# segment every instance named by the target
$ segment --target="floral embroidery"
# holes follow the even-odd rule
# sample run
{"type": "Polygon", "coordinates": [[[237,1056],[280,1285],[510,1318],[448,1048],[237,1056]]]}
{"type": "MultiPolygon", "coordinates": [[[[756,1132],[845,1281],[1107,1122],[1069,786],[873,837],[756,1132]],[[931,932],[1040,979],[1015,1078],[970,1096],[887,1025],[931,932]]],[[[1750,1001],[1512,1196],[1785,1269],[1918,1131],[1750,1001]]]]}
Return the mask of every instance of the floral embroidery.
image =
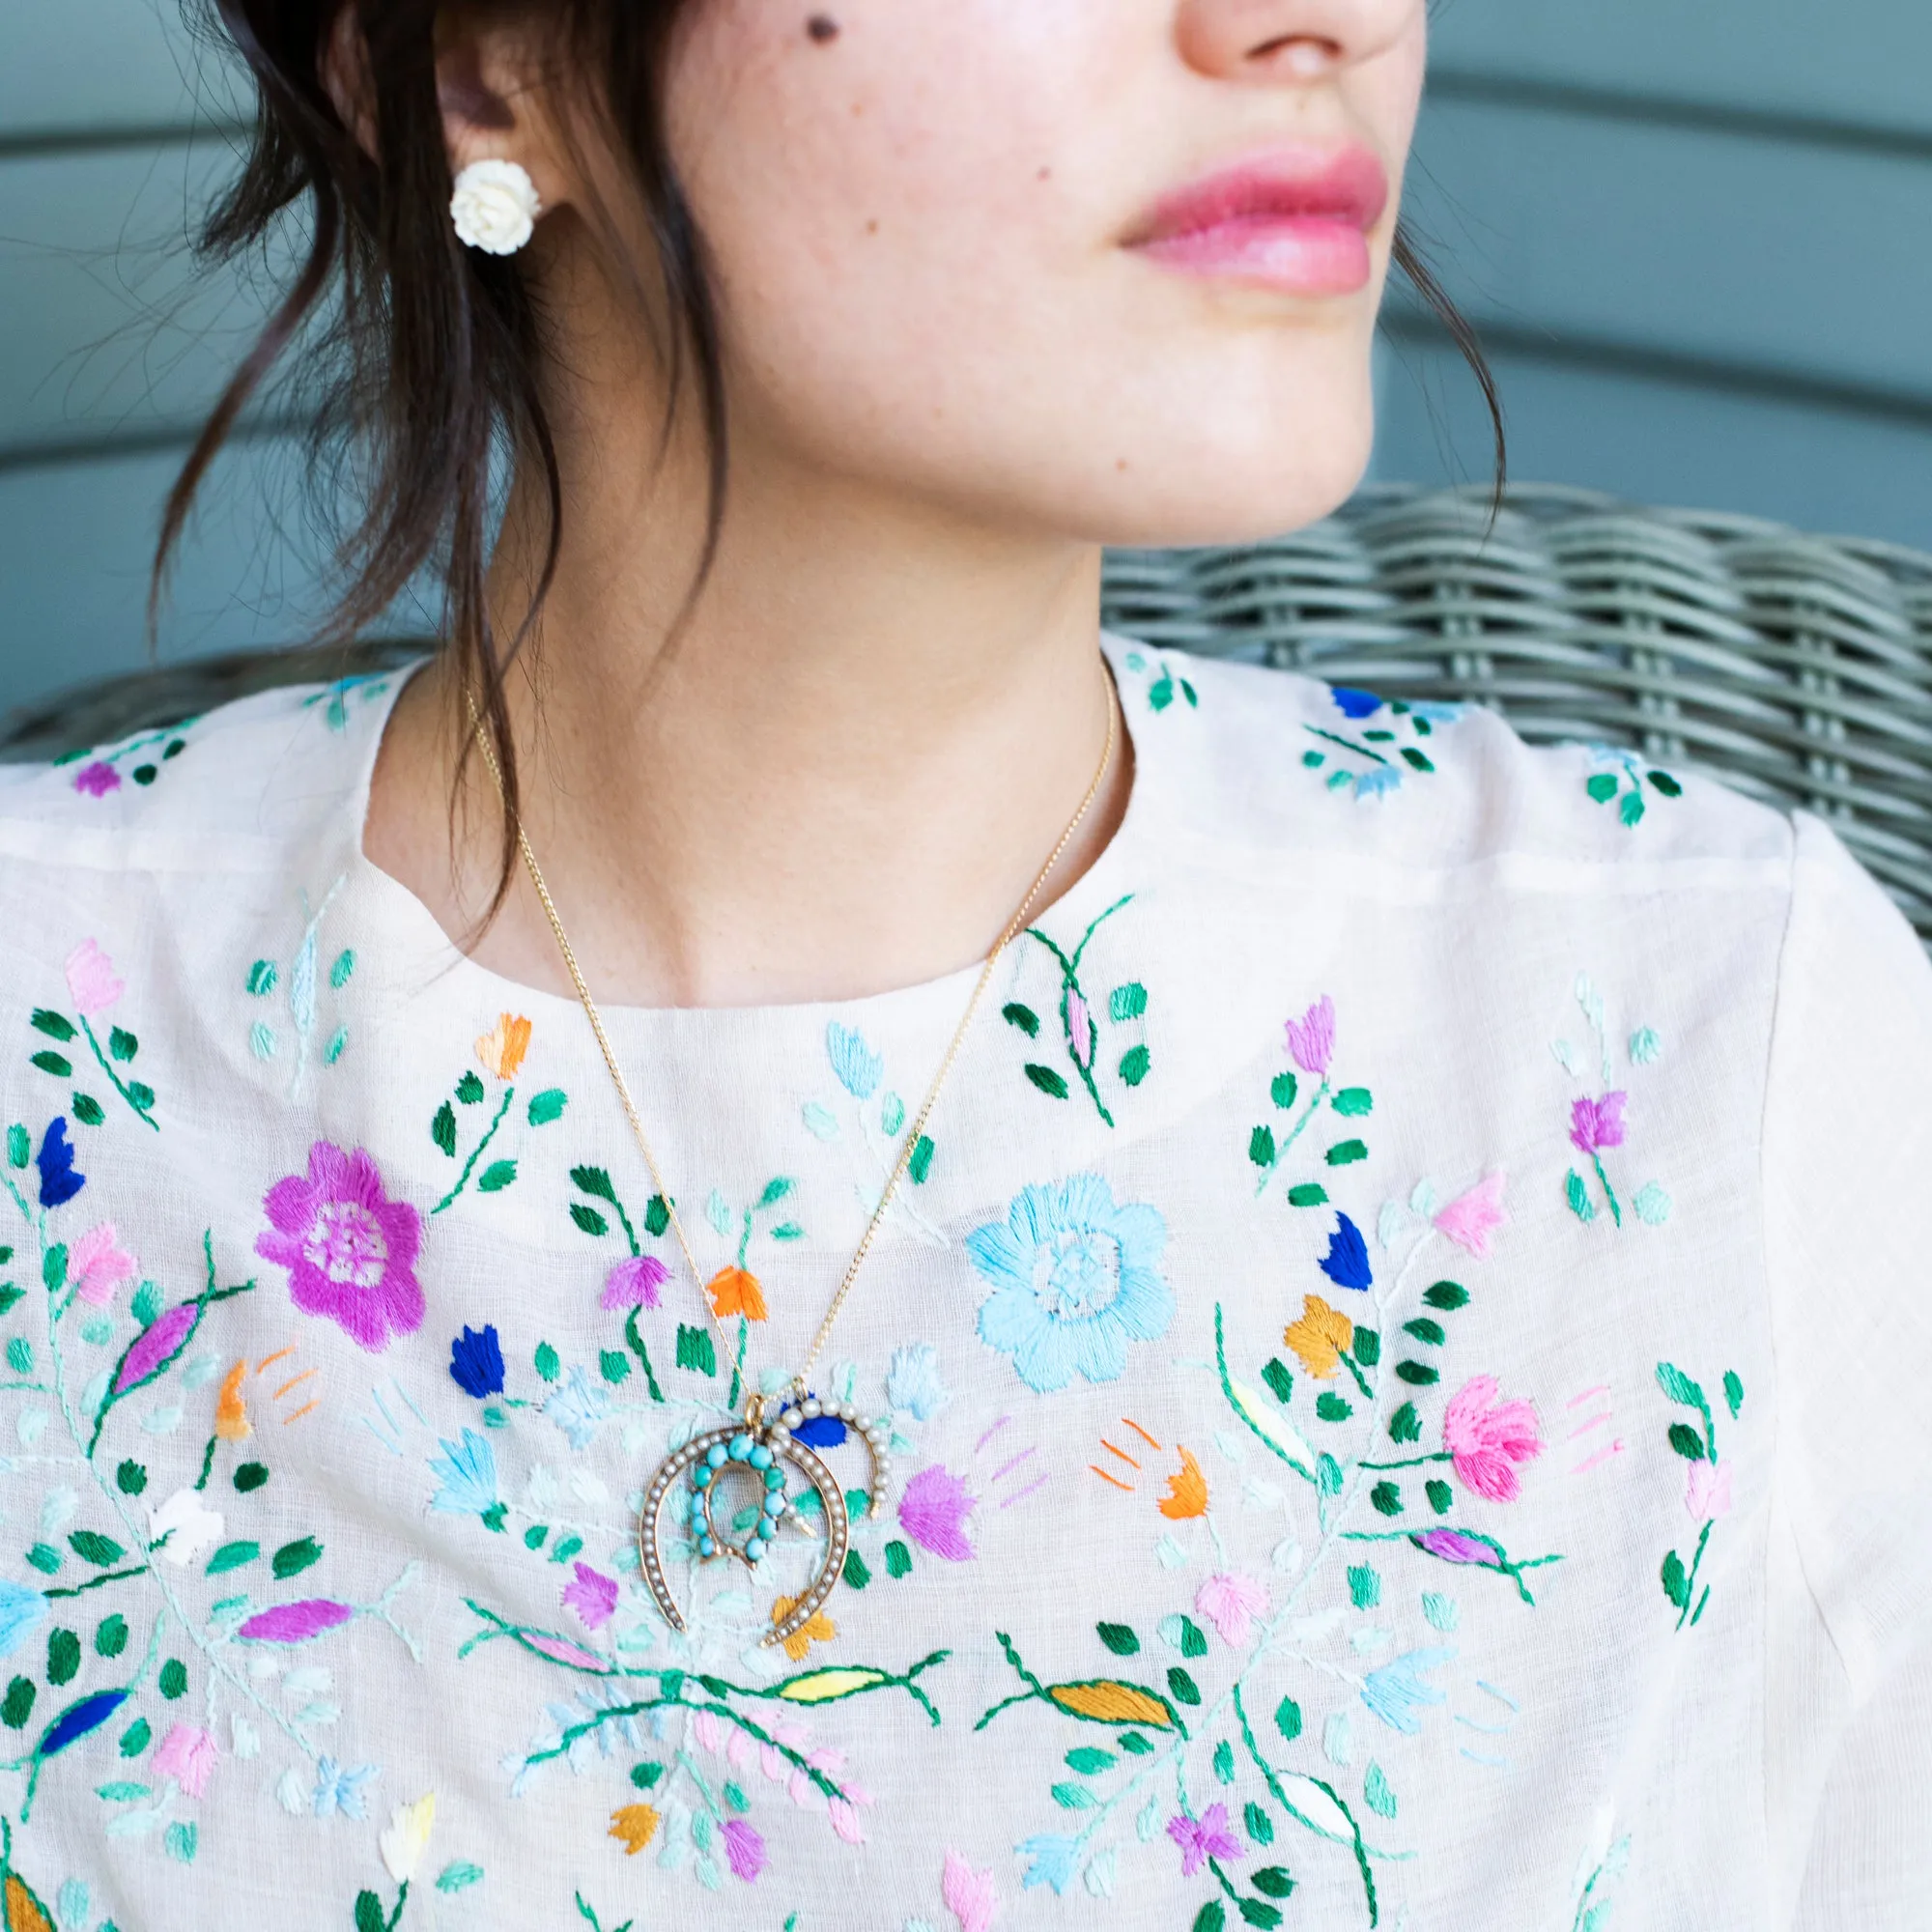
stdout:
{"type": "MultiPolygon", "coordinates": [[[[1270,1101],[1291,1120],[1279,1136],[1274,1126],[1264,1122],[1251,1130],[1248,1148],[1249,1161],[1258,1171],[1257,1195],[1264,1195],[1325,1102],[1336,1116],[1346,1121],[1364,1119],[1374,1111],[1372,1090],[1362,1086],[1334,1087],[1332,1075],[1337,1021],[1333,999],[1323,994],[1301,1017],[1285,1023],[1286,1044],[1293,1066],[1275,1074],[1270,1083],[1270,1101]],[[1301,1105],[1302,1078],[1313,1078],[1321,1083],[1305,1106],[1301,1105]]],[[[1366,1160],[1368,1146],[1357,1134],[1346,1134],[1323,1151],[1323,1164],[1332,1171],[1366,1160]]],[[[1319,1207],[1330,1200],[1325,1184],[1306,1179],[1286,1189],[1289,1206],[1305,1208],[1319,1207]]]]}
{"type": "Polygon", "coordinates": [[[263,1205],[271,1226],[254,1244],[260,1257],[289,1268],[291,1300],[302,1312],[333,1319],[361,1348],[379,1353],[397,1336],[413,1333],[424,1321],[425,1300],[414,1271],[421,1236],[421,1220],[413,1207],[387,1197],[373,1158],[361,1150],[349,1152],[325,1140],[311,1146],[307,1175],[287,1177],[271,1187],[263,1205]]]}
{"type": "MultiPolygon", "coordinates": [[[[127,990],[108,956],[92,938],[82,941],[68,957],[65,970],[70,1001],[78,1019],[53,1009],[36,1008],[29,1020],[34,1031],[58,1044],[39,1048],[29,1057],[34,1067],[65,1083],[76,1076],[73,1062],[58,1049],[83,1037],[99,1067],[127,1106],[153,1129],[160,1130],[153,1113],[157,1096],[144,1082],[125,1077],[118,1068],[130,1066],[140,1051],[137,1036],[117,1024],[110,1028],[104,1050],[93,1023],[119,1004],[127,990]]],[[[95,1095],[76,1088],[70,1103],[74,1119],[86,1126],[100,1126],[106,1112],[95,1095]]]]}
{"type": "Polygon", "coordinates": [[[998,1910],[998,1891],[992,1870],[978,1872],[958,1852],[949,1851],[945,1860],[942,1878],[942,1895],[947,1909],[958,1922],[959,1932],[989,1932],[998,1910]]]}
{"type": "MultiPolygon", "coordinates": [[[[864,1214],[870,1215],[903,1153],[905,1157],[905,1179],[915,1190],[929,1180],[938,1151],[931,1135],[922,1133],[907,1153],[904,1145],[909,1117],[905,1099],[886,1082],[885,1062],[857,1030],[830,1021],[825,1032],[826,1057],[841,1093],[829,1104],[820,1098],[807,1101],[802,1110],[803,1123],[816,1141],[846,1146],[852,1156],[855,1192],[864,1214]]],[[[895,1195],[892,1213],[909,1225],[923,1240],[938,1248],[948,1244],[946,1235],[923,1216],[903,1188],[895,1195]]]]}
{"type": "MultiPolygon", "coordinates": [[[[1675,1365],[1665,1362],[1657,1366],[1658,1384],[1668,1401],[1695,1414],[1702,1428],[1678,1420],[1668,1426],[1668,1445],[1688,1465],[1684,1507],[1699,1531],[1689,1566],[1674,1548],[1663,1558],[1661,1575],[1663,1593],[1678,1612],[1676,1630],[1695,1627],[1701,1620],[1711,1596],[1709,1584],[1698,1594],[1698,1577],[1714,1527],[1732,1508],[1732,1470],[1719,1458],[1714,1410],[1703,1387],[1675,1365]]],[[[1744,1384],[1735,1372],[1726,1371],[1721,1387],[1731,1419],[1740,1419],[1745,1399],[1744,1384]]]]}
{"type": "Polygon", "coordinates": [[[1106,1180],[1090,1173],[1052,1186],[1027,1186],[1011,1205],[1007,1220],[977,1229],[965,1241],[970,1259],[994,1291],[980,1305],[977,1329],[988,1346],[1012,1356],[1020,1379],[1041,1394],[1065,1388],[1077,1373],[1090,1382],[1116,1380],[1124,1373],[1130,1343],[1155,1340],[1167,1332],[1175,1311],[1175,1299],[1159,1269],[1167,1233],[1159,1211],[1146,1205],[1117,1205],[1106,1180]]]}
{"type": "MultiPolygon", "coordinates": [[[[1095,1008],[1080,974],[1089,948],[1105,923],[1133,901],[1129,894],[1095,917],[1070,953],[1037,927],[1027,933],[1053,957],[1060,977],[1059,1017],[1067,1058],[1100,1119],[1111,1128],[1116,1122],[1102,1094],[1097,1073],[1108,1028],[1126,1030],[1127,1044],[1115,1065],[1114,1075],[1125,1089],[1137,1089],[1147,1078],[1152,1066],[1145,1021],[1149,1004],[1148,987],[1134,980],[1114,986],[1102,1012],[1095,1008]]],[[[1026,1077],[1038,1091],[1057,1100],[1070,1098],[1071,1087],[1064,1074],[1043,1063],[1030,1062],[1024,1067],[1026,1077]]],[[[1038,1039],[1043,1027],[1037,1009],[1016,998],[1003,1008],[1003,1018],[1029,1039],[1038,1039]]],[[[1111,1060],[1117,1040],[1106,1046],[1106,1057],[1111,1060]]]]}
{"type": "Polygon", "coordinates": [[[365,706],[375,702],[388,692],[391,676],[385,672],[366,672],[344,676],[330,681],[302,699],[302,708],[306,710],[321,708],[327,728],[335,733],[346,731],[349,721],[348,702],[353,695],[365,706]]]}
{"type": "Polygon", "coordinates": [[[1327,770],[1326,783],[1330,791],[1351,789],[1358,802],[1378,798],[1400,789],[1406,772],[1429,775],[1437,769],[1421,745],[1440,726],[1461,719],[1463,706],[1384,699],[1359,689],[1333,687],[1328,695],[1347,726],[1360,727],[1351,731],[1304,724],[1304,731],[1321,744],[1303,753],[1302,765],[1310,771],[1327,770]]]}
{"type": "MultiPolygon", "coordinates": [[[[1619,1230],[1624,1226],[1624,1208],[1603,1156],[1625,1147],[1629,1133],[1629,1091],[1613,1084],[1617,1077],[1605,1001],[1587,975],[1578,975],[1575,998],[1596,1039],[1599,1082],[1593,1083],[1577,1048],[1564,1038],[1552,1042],[1552,1054],[1572,1078],[1584,1083],[1586,1090],[1572,1101],[1568,1124],[1569,1144],[1591,1164],[1601,1193],[1595,1198],[1583,1175],[1574,1165],[1565,1176],[1565,1198],[1575,1217],[1588,1225],[1599,1217],[1600,1204],[1619,1230]]],[[[1668,1219],[1674,1205],[1668,1193],[1654,1179],[1637,1190],[1629,1203],[1638,1221],[1647,1226],[1660,1226],[1668,1219]]],[[[1662,1057],[1663,1043],[1656,1030],[1643,1026],[1632,1034],[1624,1050],[1633,1069],[1655,1065],[1662,1057]]]]}
{"type": "Polygon", "coordinates": [[[114,746],[70,754],[55,762],[59,765],[81,763],[71,781],[74,791],[97,800],[110,796],[124,788],[123,766],[128,766],[125,776],[143,788],[153,785],[164,768],[187,749],[187,740],[180,734],[196,721],[190,720],[173,727],[145,732],[114,746]]]}
{"type": "MultiPolygon", "coordinates": [[[[322,1025],[322,1004],[325,987],[340,1012],[341,997],[357,971],[357,955],[351,947],[339,950],[324,974],[321,961],[322,934],[328,913],[346,884],[346,876],[338,878],[312,911],[305,891],[300,896],[301,934],[286,973],[278,962],[269,957],[256,957],[244,977],[244,990],[254,1000],[268,1002],[280,991],[295,1037],[296,1054],[288,1093],[292,1099],[301,1093],[322,1025]]],[[[275,1060],[281,1052],[281,1036],[265,1017],[250,1024],[249,1042],[252,1055],[264,1064],[275,1060]]],[[[346,1053],[351,1036],[340,1018],[319,1049],[323,1065],[333,1067],[346,1053]]]]}
{"type": "MultiPolygon", "coordinates": [[[[430,1212],[442,1213],[466,1191],[474,1177],[478,1193],[497,1194],[516,1182],[519,1169],[516,1157],[499,1157],[477,1168],[497,1139],[517,1095],[515,1081],[532,1041],[532,1022],[507,1012],[500,1014],[495,1026],[473,1042],[477,1061],[503,1089],[489,1121],[466,1157],[454,1182],[430,1212]]],[[[456,1159],[461,1138],[457,1107],[473,1108],[486,1101],[489,1089],[473,1070],[467,1070],[432,1118],[431,1138],[446,1158],[456,1159]]],[[[555,1122],[565,1112],[568,1095],[554,1087],[532,1094],[524,1111],[529,1127],[539,1128],[555,1122]]]]}
{"type": "Polygon", "coordinates": [[[1167,656],[1136,650],[1127,653],[1123,660],[1124,668],[1134,675],[1149,678],[1146,694],[1150,709],[1156,714],[1168,710],[1179,696],[1189,709],[1198,709],[1199,699],[1195,687],[1184,675],[1177,673],[1167,656]]]}
{"type": "Polygon", "coordinates": [[[1660,797],[1673,801],[1683,797],[1683,784],[1666,771],[1642,765],[1631,753],[1606,747],[1594,747],[1592,754],[1601,767],[1585,781],[1587,795],[1600,806],[1616,804],[1621,824],[1633,830],[1646,817],[1645,781],[1660,797]]]}

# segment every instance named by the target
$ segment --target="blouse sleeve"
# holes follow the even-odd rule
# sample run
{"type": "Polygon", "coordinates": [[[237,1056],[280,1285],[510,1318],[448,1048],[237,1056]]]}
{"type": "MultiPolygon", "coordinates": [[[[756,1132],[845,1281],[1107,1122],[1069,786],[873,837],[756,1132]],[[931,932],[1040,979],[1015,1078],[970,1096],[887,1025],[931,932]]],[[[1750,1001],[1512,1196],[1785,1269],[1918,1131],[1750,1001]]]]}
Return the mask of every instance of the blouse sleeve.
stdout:
{"type": "Polygon", "coordinates": [[[1906,921],[1821,822],[1799,816],[1793,898],[1773,1030],[1762,1147],[1766,1260],[1778,1389],[1776,1480],[1812,1622],[1833,1663],[1834,1722],[1814,1724],[1821,1710],[1769,1708],[1772,1758],[1822,1745],[1829,1759],[1796,1781],[1820,1788],[1799,1923],[1807,1932],[1901,1932],[1922,1926],[1932,1889],[1932,1750],[1926,1717],[1932,1706],[1932,963],[1906,921]]]}

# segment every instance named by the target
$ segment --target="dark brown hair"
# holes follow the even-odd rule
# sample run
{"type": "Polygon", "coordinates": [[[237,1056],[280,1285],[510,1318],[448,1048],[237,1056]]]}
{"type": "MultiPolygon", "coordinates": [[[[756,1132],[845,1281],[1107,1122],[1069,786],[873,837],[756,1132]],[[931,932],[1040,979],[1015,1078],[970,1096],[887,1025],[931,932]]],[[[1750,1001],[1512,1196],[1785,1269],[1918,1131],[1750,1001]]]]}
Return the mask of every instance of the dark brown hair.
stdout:
{"type": "MultiPolygon", "coordinates": [[[[207,421],[167,499],[152,585],[151,617],[197,490],[222,445],[297,339],[315,448],[349,452],[361,511],[338,547],[344,583],[321,641],[351,641],[428,569],[441,583],[443,648],[457,659],[458,684],[475,694],[514,814],[519,788],[502,680],[554,575],[562,509],[557,461],[541,396],[542,322],[519,264],[465,248],[447,217],[451,185],[436,71],[437,28],[451,0],[185,0],[204,27],[234,42],[256,81],[257,117],[245,167],[205,223],[203,248],[225,260],[267,244],[292,214],[307,236],[298,270],[207,421]],[[549,536],[545,563],[525,629],[498,647],[485,601],[492,469],[505,459],[535,462],[548,489],[549,536]],[[348,12],[365,45],[371,154],[345,124],[328,91],[323,64],[348,12]]],[[[670,324],[665,354],[672,412],[694,387],[711,457],[708,535],[690,595],[695,599],[713,559],[725,497],[725,402],[717,311],[702,242],[668,156],[661,99],[670,35],[693,0],[548,0],[520,10],[540,18],[553,53],[594,84],[613,137],[622,143],[652,226],[670,324]]],[[[1496,387],[1478,343],[1406,230],[1398,232],[1394,260],[1470,362],[1495,422],[1499,493],[1505,457],[1496,387]]],[[[497,902],[513,871],[514,829],[503,823],[497,902]]],[[[515,0],[472,0],[477,11],[511,12],[515,0]]]]}

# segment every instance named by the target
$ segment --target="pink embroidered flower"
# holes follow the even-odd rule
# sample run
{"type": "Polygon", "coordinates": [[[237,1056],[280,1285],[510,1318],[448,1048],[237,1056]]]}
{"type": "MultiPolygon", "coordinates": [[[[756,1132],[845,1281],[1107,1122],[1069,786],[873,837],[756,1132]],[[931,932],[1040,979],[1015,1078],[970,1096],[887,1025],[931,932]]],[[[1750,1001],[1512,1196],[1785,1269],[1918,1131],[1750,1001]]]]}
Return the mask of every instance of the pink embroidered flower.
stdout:
{"type": "Polygon", "coordinates": [[[1077,1065],[1084,1068],[1092,1066],[1094,1048],[1094,1033],[1090,1009],[1082,995],[1069,989],[1066,998],[1066,1020],[1073,1056],[1077,1065]]]}
{"type": "Polygon", "coordinates": [[[420,1219],[414,1207],[386,1198],[374,1159],[362,1149],[350,1152],[321,1139],[310,1149],[307,1177],[288,1176],[271,1187],[263,1204],[272,1228],[257,1237],[256,1253],[290,1269],[290,1297],[301,1312],[332,1318],[365,1350],[381,1351],[394,1336],[413,1333],[424,1321],[425,1299],[413,1269],[420,1243],[420,1219]]]}
{"type": "Polygon", "coordinates": [[[1298,1021],[1291,1020],[1286,1023],[1287,1043],[1292,1057],[1304,1072],[1326,1078],[1331,1065],[1335,1041],[1336,1013],[1332,998],[1324,994],[1298,1021]]]}
{"type": "Polygon", "coordinates": [[[1728,1515],[1732,1507],[1732,1477],[1730,1465],[1699,1461],[1689,1466],[1685,1506],[1692,1521],[1701,1524],[1728,1515]]]}
{"type": "Polygon", "coordinates": [[[951,1562],[972,1560],[977,1554],[965,1532],[966,1520],[978,1501],[964,1482],[937,1463],[919,1473],[907,1484],[899,1504],[899,1521],[913,1541],[929,1552],[951,1562]]]}
{"type": "Polygon", "coordinates": [[[97,759],[83,766],[72,780],[73,788],[84,795],[96,798],[103,797],[121,789],[123,781],[119,772],[109,763],[97,759]]]}
{"type": "Polygon", "coordinates": [[[246,1640],[284,1644],[299,1644],[348,1624],[355,1614],[351,1605],[327,1600],[303,1600],[274,1606],[250,1617],[240,1626],[239,1634],[246,1640]]]}
{"type": "Polygon", "coordinates": [[[105,1221],[78,1237],[69,1255],[69,1279],[79,1298],[98,1308],[110,1304],[117,1290],[138,1272],[135,1259],[120,1247],[114,1224],[105,1221]]]}
{"type": "Polygon", "coordinates": [[[660,1306],[662,1289],[669,1281],[669,1269],[653,1256],[634,1256],[620,1261],[610,1270],[599,1304],[606,1312],[639,1307],[654,1310],[660,1306]]]}
{"type": "Polygon", "coordinates": [[[944,1903],[957,1922],[961,1932],[989,1932],[1000,1906],[993,1869],[977,1873],[965,1858],[954,1851],[946,1853],[941,1889],[944,1903]]]}
{"type": "Polygon", "coordinates": [[[1265,1614],[1270,1605],[1266,1588],[1256,1579],[1242,1575],[1217,1575],[1207,1579],[1196,1594],[1195,1608],[1212,1622],[1225,1642],[1238,1649],[1250,1641],[1254,1617],[1265,1614]]]}
{"type": "Polygon", "coordinates": [[[524,1639],[531,1649],[554,1662],[601,1675],[610,1675],[610,1667],[605,1660],[564,1639],[537,1633],[524,1633],[524,1639]]]}
{"type": "Polygon", "coordinates": [[[836,1834],[845,1843],[862,1846],[866,1841],[862,1824],[852,1803],[842,1797],[828,1800],[828,1817],[836,1834]]]}
{"type": "Polygon", "coordinates": [[[746,1883],[754,1883],[766,1868],[768,1858],[765,1842],[757,1831],[742,1818],[731,1818],[724,1823],[722,1833],[728,1864],[733,1874],[746,1883]]]}
{"type": "Polygon", "coordinates": [[[1492,1233],[1509,1219],[1502,1205],[1506,1177],[1500,1172],[1492,1175],[1443,1208],[1434,1218],[1434,1228],[1479,1261],[1491,1258],[1492,1233]]]}
{"type": "Polygon", "coordinates": [[[125,994],[126,984],[115,973],[112,961],[90,937],[73,950],[65,961],[65,972],[71,999],[83,1016],[91,1017],[113,1007],[125,994]]]}
{"type": "Polygon", "coordinates": [[[618,1582],[581,1561],[574,1563],[573,1579],[565,1585],[561,1597],[563,1606],[574,1611],[587,1630],[596,1631],[607,1625],[614,1614],[618,1599],[618,1582]]]}
{"type": "Polygon", "coordinates": [[[1520,1400],[1494,1406],[1499,1386],[1492,1377],[1481,1376],[1471,1378],[1449,1404],[1443,1418],[1443,1438],[1459,1479],[1475,1493],[1494,1502],[1514,1502],[1521,1492],[1516,1465],[1540,1456],[1544,1447],[1532,1405],[1520,1400]]]}
{"type": "Polygon", "coordinates": [[[1606,1093],[1600,1100],[1581,1096],[1573,1103],[1570,1140],[1585,1155],[1594,1155],[1604,1150],[1623,1146],[1626,1136],[1624,1110],[1629,1096],[1624,1091],[1606,1093]]]}
{"type": "Polygon", "coordinates": [[[217,1749],[214,1738],[204,1728],[177,1723],[169,1731],[152,1759],[152,1769],[158,1776],[173,1777],[187,1796],[197,1800],[203,1797],[216,1765],[217,1749]]]}
{"type": "Polygon", "coordinates": [[[1169,1820],[1167,1833],[1183,1853],[1182,1876],[1193,1877],[1209,1859],[1231,1860],[1242,1856],[1241,1844],[1231,1833],[1228,1813],[1225,1804],[1216,1802],[1197,1820],[1180,1813],[1169,1820]]]}

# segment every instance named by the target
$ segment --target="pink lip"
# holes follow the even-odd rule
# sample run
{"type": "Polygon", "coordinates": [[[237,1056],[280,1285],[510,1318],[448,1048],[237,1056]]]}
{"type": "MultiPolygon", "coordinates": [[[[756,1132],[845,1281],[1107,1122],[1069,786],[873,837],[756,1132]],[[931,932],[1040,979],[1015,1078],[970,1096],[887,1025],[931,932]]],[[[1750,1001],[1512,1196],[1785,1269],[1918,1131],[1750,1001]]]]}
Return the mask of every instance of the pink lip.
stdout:
{"type": "Polygon", "coordinates": [[[1390,189],[1382,165],[1367,149],[1357,146],[1341,150],[1281,149],[1204,178],[1159,200],[1131,233],[1127,245],[1163,266],[1195,274],[1248,283],[1296,295],[1345,295],[1364,289],[1374,272],[1366,236],[1386,210],[1390,189]]]}

